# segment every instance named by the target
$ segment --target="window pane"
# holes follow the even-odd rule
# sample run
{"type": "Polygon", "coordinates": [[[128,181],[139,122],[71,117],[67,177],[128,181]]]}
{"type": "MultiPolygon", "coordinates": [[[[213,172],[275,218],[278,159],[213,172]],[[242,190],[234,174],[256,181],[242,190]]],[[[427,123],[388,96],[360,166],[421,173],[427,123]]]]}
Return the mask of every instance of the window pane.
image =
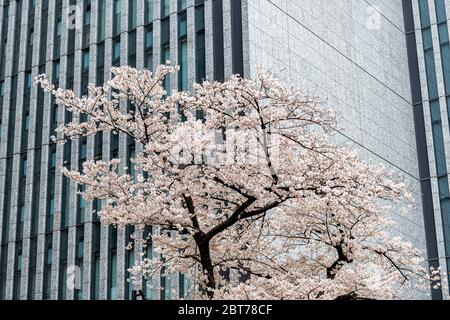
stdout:
{"type": "Polygon", "coordinates": [[[422,28],[424,28],[430,26],[430,18],[429,11],[428,0],[419,0],[419,6],[420,12],[421,24],[422,28]]]}
{"type": "Polygon", "coordinates": [[[105,39],[105,4],[106,0],[99,0],[99,5],[98,3],[99,8],[98,19],[98,40],[101,41],[105,39]]]}
{"type": "Polygon", "coordinates": [[[114,12],[113,31],[114,35],[118,35],[120,33],[121,29],[121,1],[119,0],[114,0],[114,12]]]}
{"type": "Polygon", "coordinates": [[[153,30],[151,25],[146,27],[145,44],[146,49],[154,47],[153,46],[153,30]]]}
{"type": "Polygon", "coordinates": [[[179,0],[178,3],[178,9],[179,11],[183,10],[187,8],[187,0],[179,0]]]}
{"type": "Polygon", "coordinates": [[[161,12],[162,17],[165,17],[169,15],[170,13],[170,0],[161,0],[162,10],[162,14],[161,12]]]}
{"type": "Polygon", "coordinates": [[[437,19],[437,23],[442,23],[447,21],[445,4],[445,0],[435,0],[435,4],[437,19]]]}
{"type": "Polygon", "coordinates": [[[148,23],[152,22],[153,20],[153,0],[146,0],[145,7],[145,22],[148,23]]]}
{"type": "Polygon", "coordinates": [[[136,28],[137,13],[136,0],[129,0],[129,29],[133,29],[136,28]]]}
{"type": "Polygon", "coordinates": [[[179,14],[178,21],[178,27],[179,37],[182,37],[187,35],[187,21],[186,12],[182,12],[184,13],[179,14]]]}
{"type": "Polygon", "coordinates": [[[179,89],[185,92],[188,88],[188,77],[187,56],[187,41],[181,41],[179,49],[179,63],[180,67],[179,82],[179,89]]]}

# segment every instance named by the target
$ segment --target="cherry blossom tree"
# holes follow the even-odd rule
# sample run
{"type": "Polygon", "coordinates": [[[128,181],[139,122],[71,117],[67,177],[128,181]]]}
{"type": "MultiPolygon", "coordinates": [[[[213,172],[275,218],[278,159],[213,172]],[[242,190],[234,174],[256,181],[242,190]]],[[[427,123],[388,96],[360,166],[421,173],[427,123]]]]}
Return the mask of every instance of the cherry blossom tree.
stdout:
{"type": "Polygon", "coordinates": [[[332,142],[337,117],[316,97],[305,96],[295,89],[287,87],[270,73],[259,69],[256,81],[233,76],[226,82],[206,82],[194,85],[193,92],[165,92],[163,84],[169,75],[178,71],[177,67],[162,64],[153,72],[125,67],[112,68],[113,78],[100,87],[89,86],[87,96],[77,97],[72,91],[55,88],[42,74],[36,81],[70,112],[87,115],[86,121],[69,123],[57,129],[57,140],[61,142],[106,132],[126,135],[135,140],[141,149],[132,161],[137,173],[133,175],[118,158],[107,161],[86,161],[81,172],[63,169],[63,173],[84,187],[83,195],[87,201],[102,200],[102,208],[99,214],[103,223],[121,227],[131,225],[141,228],[152,225],[156,231],[152,236],[153,260],[142,255],[131,269],[131,280],[149,279],[163,267],[167,274],[179,272],[191,279],[192,298],[221,299],[395,299],[404,287],[418,284],[411,279],[428,279],[421,253],[405,240],[390,237],[390,214],[410,205],[411,198],[400,178],[382,167],[363,162],[349,146],[332,142]],[[230,280],[226,273],[233,274],[242,281],[230,280]]]}

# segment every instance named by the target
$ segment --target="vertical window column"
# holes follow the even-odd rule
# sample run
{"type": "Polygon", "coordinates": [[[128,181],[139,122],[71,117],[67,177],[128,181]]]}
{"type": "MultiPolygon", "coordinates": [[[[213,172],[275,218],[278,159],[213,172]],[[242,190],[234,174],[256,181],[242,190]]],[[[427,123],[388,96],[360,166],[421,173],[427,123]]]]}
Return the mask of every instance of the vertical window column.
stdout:
{"type": "MultiPolygon", "coordinates": [[[[446,159],[441,112],[435,60],[435,53],[433,45],[433,41],[428,0],[419,0],[419,6],[423,45],[428,91],[428,97],[430,108],[432,130],[436,168],[436,172],[438,183],[441,212],[444,230],[444,239],[450,239],[450,229],[447,227],[450,215],[450,195],[446,159]]],[[[449,268],[448,264],[450,260],[447,258],[447,268],[449,268]]]]}
{"type": "Polygon", "coordinates": [[[205,80],[206,76],[205,57],[206,53],[205,52],[205,13],[204,0],[196,0],[195,5],[196,3],[195,10],[195,34],[196,38],[195,42],[196,62],[196,82],[201,83],[205,80]]]}
{"type": "Polygon", "coordinates": [[[187,7],[186,0],[179,0],[178,6],[178,64],[180,68],[178,80],[178,88],[180,91],[184,91],[188,90],[188,56],[187,33],[187,7]]]}
{"type": "Polygon", "coordinates": [[[144,16],[144,21],[145,25],[144,30],[144,67],[149,70],[153,70],[153,11],[153,0],[146,0],[144,6],[145,4],[144,11],[145,9],[144,16]]]}
{"type": "Polygon", "coordinates": [[[120,38],[121,26],[121,1],[119,0],[113,0],[113,13],[114,11],[113,20],[113,27],[112,50],[112,66],[120,66],[121,44],[120,38]]]}
{"type": "MultiPolygon", "coordinates": [[[[450,48],[449,35],[446,10],[445,5],[445,0],[435,0],[436,19],[439,39],[444,87],[445,91],[447,111],[449,123],[450,123],[450,48]]],[[[439,177],[438,179],[441,208],[442,220],[444,239],[444,243],[446,254],[447,269],[450,269],[450,192],[449,188],[447,167],[445,164],[445,177],[438,173],[439,177]]],[[[444,141],[439,141],[440,149],[445,146],[444,141]]],[[[433,101],[434,106],[436,109],[439,102],[433,101]]],[[[447,277],[450,285],[450,273],[447,277]]],[[[444,157],[441,161],[446,161],[444,157]]]]}

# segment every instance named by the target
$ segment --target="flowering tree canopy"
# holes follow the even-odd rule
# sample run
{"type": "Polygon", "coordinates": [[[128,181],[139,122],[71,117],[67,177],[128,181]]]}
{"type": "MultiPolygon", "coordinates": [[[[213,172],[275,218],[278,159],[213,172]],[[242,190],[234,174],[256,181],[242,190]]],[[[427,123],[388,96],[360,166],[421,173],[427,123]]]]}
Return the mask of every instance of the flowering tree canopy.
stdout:
{"type": "Polygon", "coordinates": [[[120,226],[157,227],[152,237],[153,250],[158,253],[153,260],[142,256],[131,269],[131,278],[136,280],[149,277],[163,265],[167,273],[180,272],[190,278],[196,298],[279,299],[362,299],[395,298],[401,287],[417,275],[424,278],[427,273],[421,266],[421,254],[408,242],[389,236],[390,221],[387,215],[394,204],[408,202],[410,198],[403,183],[383,168],[365,163],[345,145],[332,143],[330,137],[336,122],[334,114],[325,108],[316,97],[310,97],[284,85],[270,73],[259,70],[256,81],[235,76],[224,82],[195,84],[193,92],[165,93],[163,84],[166,77],[178,71],[177,67],[162,65],[153,73],[126,67],[113,68],[113,78],[101,87],[90,86],[87,96],[79,98],[71,91],[54,88],[44,75],[37,78],[37,82],[70,112],[87,115],[86,121],[69,123],[57,129],[59,139],[65,140],[94,135],[102,131],[128,135],[141,147],[132,161],[137,174],[130,174],[117,158],[107,161],[85,161],[82,172],[64,170],[64,174],[85,187],[83,195],[87,200],[101,199],[103,205],[99,214],[103,223],[120,226]],[[242,282],[227,281],[224,270],[244,277],[242,282]]]}

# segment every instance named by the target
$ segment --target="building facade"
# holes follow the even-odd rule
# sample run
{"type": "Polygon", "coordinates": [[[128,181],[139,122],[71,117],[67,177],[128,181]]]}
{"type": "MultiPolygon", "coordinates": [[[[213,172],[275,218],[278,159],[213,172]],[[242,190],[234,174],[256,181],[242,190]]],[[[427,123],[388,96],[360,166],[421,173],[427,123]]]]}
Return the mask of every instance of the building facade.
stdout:
{"type": "MultiPolygon", "coordinates": [[[[411,241],[426,252],[431,265],[446,268],[449,244],[448,174],[445,153],[450,147],[446,64],[450,62],[447,18],[450,14],[450,0],[304,0],[0,0],[0,299],[132,299],[132,286],[127,281],[127,269],[140,255],[142,248],[138,245],[131,251],[125,249],[134,228],[114,228],[101,225],[94,212],[102,203],[84,201],[78,193],[79,189],[61,174],[59,167],[78,169],[85,160],[120,158],[128,162],[139,147],[122,135],[102,134],[61,145],[54,144],[50,139],[58,125],[77,119],[31,83],[35,76],[44,73],[59,87],[72,89],[79,95],[86,93],[88,83],[100,84],[109,79],[111,66],[126,65],[149,69],[168,60],[180,65],[180,72],[165,82],[166,89],[191,90],[193,83],[204,79],[222,81],[234,73],[254,77],[257,64],[277,72],[281,78],[309,93],[329,98],[326,103],[339,112],[342,129],[338,129],[338,139],[351,143],[367,160],[382,164],[401,174],[416,199],[416,206],[406,212],[399,210],[392,213],[397,225],[392,232],[411,241]]],[[[186,279],[180,274],[169,278],[155,277],[149,285],[141,284],[148,299],[171,299],[173,294],[184,296],[186,279]],[[161,284],[163,291],[153,290],[161,284]]],[[[432,297],[441,298],[442,290],[432,290],[432,297]]],[[[430,293],[412,293],[428,299],[430,293]]]]}
{"type": "MultiPolygon", "coordinates": [[[[424,214],[427,233],[428,255],[431,265],[438,266],[442,269],[442,273],[447,275],[447,283],[450,277],[450,220],[449,163],[446,155],[450,154],[450,129],[449,125],[450,109],[450,47],[448,27],[448,19],[450,12],[450,1],[444,0],[427,1],[419,0],[412,3],[409,10],[410,20],[407,32],[407,41],[410,45],[410,58],[413,107],[416,113],[416,130],[418,145],[419,164],[429,164],[429,168],[422,167],[421,179],[426,186],[423,198],[424,202],[424,214]],[[415,41],[416,45],[412,45],[415,41]]],[[[448,290],[444,290],[443,294],[444,298],[448,298],[448,290]]]]}

